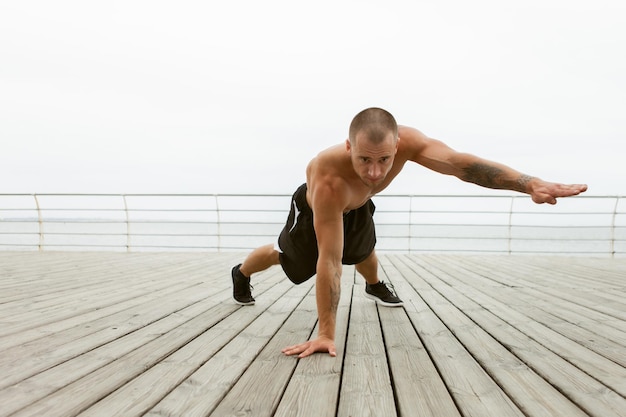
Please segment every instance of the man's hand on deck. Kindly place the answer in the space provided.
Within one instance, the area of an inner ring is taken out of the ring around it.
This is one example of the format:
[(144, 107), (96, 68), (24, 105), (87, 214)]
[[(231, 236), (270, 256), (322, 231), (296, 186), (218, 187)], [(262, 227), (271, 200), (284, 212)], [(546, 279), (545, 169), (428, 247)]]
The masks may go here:
[(328, 352), (331, 356), (336, 357), (336, 350), (335, 345), (333, 340), (326, 338), (322, 337), (318, 337), (317, 339), (312, 340), (296, 345), (287, 347), (282, 349), (282, 353), (289, 356), (294, 355), (298, 355), (299, 358), (303, 358), (317, 352)]

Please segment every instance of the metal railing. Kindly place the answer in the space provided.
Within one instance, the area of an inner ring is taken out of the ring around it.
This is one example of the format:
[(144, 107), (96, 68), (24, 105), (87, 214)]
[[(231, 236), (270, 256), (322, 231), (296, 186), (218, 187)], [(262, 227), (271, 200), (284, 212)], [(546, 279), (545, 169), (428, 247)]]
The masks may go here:
[[(0, 194), (0, 250), (45, 250), (184, 251), (245, 251), (274, 241), (284, 225), (291, 195), (234, 194)], [(382, 194), (373, 198), (377, 208), (375, 216), (378, 240), (377, 251), (410, 253), (425, 252), (506, 253), (623, 256), (626, 252), (626, 199), (622, 196), (581, 196), (560, 200), (557, 206), (535, 205), (526, 195), (392, 195)]]

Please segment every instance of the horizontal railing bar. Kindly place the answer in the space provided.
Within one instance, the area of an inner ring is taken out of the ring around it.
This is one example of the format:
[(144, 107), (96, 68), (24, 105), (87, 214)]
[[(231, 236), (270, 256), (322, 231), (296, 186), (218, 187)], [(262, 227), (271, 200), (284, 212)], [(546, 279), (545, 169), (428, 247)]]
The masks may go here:
[[(417, 226), (421, 225), (436, 226), (491, 226), (536, 227), (554, 228), (565, 227), (571, 228), (576, 227), (584, 228), (587, 227), (597, 227), (622, 228), (626, 226), (608, 226), (604, 224), (564, 225), (526, 224), (504, 223), (500, 222), (496, 223), (444, 223), (428, 222), (396, 223), (376, 221), (376, 226), (392, 226), (396, 225), (401, 226)], [(220, 224), (225, 225), (285, 225), (282, 221), (267, 222), (257, 221), (213, 221), (191, 220), (159, 219), (137, 219), (130, 221), (134, 224), (189, 224), (212, 225)], [(120, 224), (127, 223), (126, 219), (85, 218), (44, 218), (42, 220), (46, 223), (58, 224), (59, 223), (105, 223)], [(0, 222), (9, 223), (35, 223), (39, 220), (35, 218), (8, 218), (6, 219), (0, 219)]]
[[(392, 235), (377, 234), (378, 239), (389, 239), (394, 238), (416, 240), (430, 240), (434, 239), (441, 240), (466, 240), (505, 241), (509, 239), (507, 236), (498, 237), (494, 236), (458, 236), (440, 235), (418, 236), (396, 234)], [(261, 237), (276, 238), (275, 234), (252, 234), (248, 233), (244, 234), (200, 234), (192, 233), (178, 234), (164, 233), (160, 234), (148, 233), (136, 233), (132, 236), (141, 237), (201, 237), (214, 238), (219, 236), (226, 237)], [(90, 236), (113, 237), (125, 237), (126, 233), (100, 233), (96, 234), (92, 233), (54, 232), (49, 232), (45, 235), (52, 236)], [(522, 241), (545, 241), (566, 242), (571, 240), (571, 238), (552, 237), (516, 237), (515, 240)], [(576, 239), (577, 241), (596, 242), (601, 242), (607, 239), (581, 237)], [(20, 233), (19, 236), (33, 236), (38, 235), (38, 233)], [(16, 235), (16, 233), (0, 233), (0, 235)], [(626, 242), (626, 239), (616, 239), (615, 241), (622, 242)]]
[[(116, 197), (170, 197), (205, 197), (209, 198), (220, 197), (291, 197), (292, 193), (0, 193), (0, 197), (13, 196), (17, 196), (21, 197), (28, 196), (56, 196), (71, 197), (75, 196)], [(529, 198), (527, 195), (502, 192), (498, 194), (415, 194), (381, 193), (376, 195), (376, 197), (427, 198), (510, 198)], [(618, 194), (614, 195), (600, 194), (602, 195), (586, 194), (570, 197), (570, 199), (626, 198), (626, 195)]]
[[(450, 225), (414, 224), (410, 226), (444, 226), (449, 229), (452, 226), (460, 228), (468, 228), (485, 227), (506, 229), (510, 226), (504, 225), (474, 225), (470, 224), (458, 225)], [(529, 229), (534, 228), (563, 230), (573, 228), (570, 226), (534, 226), (523, 225), (512, 227), (523, 229)], [(133, 233), (133, 236), (149, 236), (153, 235), (160, 236), (196, 236), (189, 231), (183, 234), (179, 233), (168, 234), (170, 233), (161, 233), (157, 234), (151, 233)], [(70, 232), (59, 231), (55, 232), (46, 232), (46, 235), (93, 235), (93, 232)], [(19, 234), (20, 235), (38, 235), (38, 232), (24, 232), (0, 231), (0, 235), (4, 234), (11, 235)], [(576, 226), (576, 229), (606, 229), (611, 230), (611, 226)], [(114, 236), (126, 236), (126, 233), (118, 233), (100, 232), (96, 235), (101, 236), (111, 235)], [(249, 231), (245, 234), (239, 234), (219, 233), (220, 236), (250, 236)], [(200, 236), (216, 236), (219, 234), (206, 234), (202, 235), (198, 234)], [(378, 231), (377, 236), (380, 237), (385, 236)], [(409, 226), (407, 225), (398, 225), (394, 224), (389, 226)], [(626, 228), (625, 226), (621, 226), (616, 229), (622, 229)], [(389, 236), (401, 236), (397, 233)], [(475, 237), (472, 239), (480, 239), (480, 237)], [(546, 240), (552, 240), (555, 238), (550, 238)], [(267, 234), (260, 234), (264, 236)], [(421, 236), (415, 236), (416, 238)]]
[[(409, 239), (412, 241), (427, 241), (435, 239), (436, 240), (468, 240), (466, 241), (474, 240), (478, 241), (482, 240), (487, 241), (507, 241), (509, 237), (477, 237), (455, 236), (431, 236), (423, 237), (394, 235), (396, 236), (378, 236), (378, 238), (396, 238)], [(549, 242), (568, 242), (572, 239), (566, 238), (538, 238), (516, 237), (515, 241), (526, 241)], [(588, 242), (602, 242), (607, 240), (605, 239), (578, 238), (575, 241)], [(626, 242), (626, 240), (617, 240), (622, 241)]]
[[(175, 209), (150, 208), (145, 208), (135, 209), (131, 208), (127, 209), (119, 208), (90, 208), (68, 207), (66, 208), (41, 208), (40, 212), (76, 212), (74, 211), (83, 212), (151, 212), (186, 212), (211, 213), (221, 211), (217, 209)], [(260, 209), (256, 208), (254, 209), (229, 209), (228, 212), (243, 212), (266, 213), (280, 213), (288, 211), (284, 209)], [(16, 209), (0, 209), (0, 210), (4, 211), (36, 210), (32, 208)]]
[[(484, 253), (501, 254), (504, 252), (500, 250), (480, 249), (481, 250), (468, 249), (418, 249), (412, 248), (410, 253), (423, 253), (427, 252), (436, 253)], [(536, 254), (543, 255), (547, 254), (572, 255), (604, 255), (607, 253), (603, 251), (554, 251), (538, 250), (534, 251), (516, 250), (515, 254)], [(406, 250), (402, 249), (385, 249), (383, 250), (377, 250), (377, 252), (387, 252), (406, 253)]]
[[(262, 240), (274, 241), (284, 224), (284, 220), (274, 221), (273, 216), (286, 214), (290, 206), (279, 200), (290, 198), (291, 194), (179, 194), (47, 193), (25, 194), (0, 194), (0, 224), (1, 248), (37, 248), (41, 250), (60, 248), (134, 250), (164, 249), (191, 250), (248, 250)], [(565, 254), (592, 253), (614, 255), (626, 253), (622, 216), (626, 214), (623, 196), (601, 196), (585, 195), (574, 197), (572, 205), (562, 208), (543, 207), (538, 210), (530, 210), (525, 206), (516, 211), (516, 202), (529, 196), (504, 194), (497, 195), (475, 194), (450, 195), (380, 194), (373, 199), (380, 202), (376, 215), (386, 221), (376, 220), (378, 236), (383, 243), (378, 251), (412, 252), (549, 253), (544, 247), (537, 251), (532, 248), (559, 244), (556, 252)], [(2, 209), (3, 198), (32, 196), (32, 206), (28, 206), (27, 200), (11, 200), (19, 205)], [(575, 205), (577, 201), (610, 201), (611, 209), (600, 205)], [(232, 204), (229, 198), (252, 200), (252, 204)], [(505, 201), (506, 208), (496, 209), (487, 204), (497, 201)], [(262, 207), (255, 208), (254, 198), (264, 198)], [(414, 246), (428, 246), (430, 241), (437, 249), (432, 251)], [(108, 199), (102, 207), (98, 207), (100, 197)], [(36, 243), (23, 243), (20, 239), (36, 240)], [(471, 206), (458, 200), (471, 199)], [(396, 218), (401, 219), (400, 223), (388, 222)], [(565, 221), (552, 221), (563, 216)]]
[[(499, 228), (530, 228), (553, 229), (626, 229), (626, 225), (622, 226), (594, 225), (554, 225), (532, 224), (517, 224), (489, 223), (384, 223), (376, 222), (377, 227), (418, 227), (427, 226), (448, 228), (453, 227), (478, 228), (482, 227)], [(226, 225), (241, 225), (245, 226), (249, 225), (262, 226), (281, 226), (285, 223), (253, 222), (220, 222), (182, 221), (172, 221), (166, 220), (160, 221), (156, 220), (154, 221), (133, 221), (132, 224), (178, 224), (215, 225), (219, 224)], [(82, 220), (45, 220), (45, 223), (52, 224), (65, 224), (69, 223), (76, 224), (125, 224), (127, 221), (119, 220)], [(7, 223), (37, 223), (37, 219), (29, 220), (0, 220), (0, 222)], [(20, 234), (25, 234), (29, 232), (20, 232)], [(0, 231), (0, 233), (12, 233), (10, 232), (4, 232)], [(45, 234), (50, 234), (50, 231)]]
[[(507, 229), (508, 227), (529, 229), (534, 228), (559, 230), (560, 229), (626, 229), (626, 226), (588, 225), (554, 225), (548, 226), (541, 224), (515, 224), (509, 225), (507, 224), (465, 223), (376, 223), (377, 227), (410, 227), (417, 228), (427, 226), (427, 227), (464, 228), (485, 228), (483, 227)], [(48, 224), (65, 224), (69, 223), (76, 224), (125, 224), (125, 221), (89, 220), (75, 220), (71, 221), (55, 220), (44, 220)], [(156, 225), (161, 224), (214, 225), (220, 224), (216, 222), (181, 221), (133, 221), (132, 224), (149, 224)], [(236, 222), (222, 222), (221, 224), (249, 226), (281, 226), (285, 223)], [(37, 220), (26, 221), (16, 220), (2, 220), (3, 223), (37, 223)], [(0, 231), (0, 234), (16, 234), (16, 232), (12, 232)], [(19, 234), (38, 234), (38, 232), (19, 232)], [(52, 234), (55, 232), (46, 232), (46, 234)], [(138, 233), (133, 233), (133, 235), (138, 235)], [(105, 234), (104, 232), (97, 234)]]

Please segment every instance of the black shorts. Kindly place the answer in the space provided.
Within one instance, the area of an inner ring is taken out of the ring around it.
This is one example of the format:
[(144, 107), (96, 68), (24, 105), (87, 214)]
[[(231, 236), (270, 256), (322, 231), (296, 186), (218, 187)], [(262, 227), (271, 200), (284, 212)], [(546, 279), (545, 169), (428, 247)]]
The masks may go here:
[[(307, 186), (304, 184), (295, 191), (291, 201), (291, 207), (286, 224), (279, 236), (278, 243), (281, 252), (279, 257), (283, 270), (292, 282), (299, 284), (315, 275), (318, 257), (318, 250), (317, 241), (313, 224), (313, 213), (306, 200), (306, 194)], [(356, 264), (365, 260), (373, 251), (376, 243), (376, 237), (373, 216), (376, 205), (369, 199), (364, 205), (345, 214), (343, 219), (344, 225), (344, 243), (342, 263), (348, 265)]]

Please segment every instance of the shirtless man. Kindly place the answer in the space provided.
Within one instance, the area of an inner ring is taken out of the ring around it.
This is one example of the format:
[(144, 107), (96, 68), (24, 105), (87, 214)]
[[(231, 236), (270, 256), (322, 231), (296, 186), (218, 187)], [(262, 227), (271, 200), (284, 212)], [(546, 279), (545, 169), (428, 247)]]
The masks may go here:
[(389, 287), (378, 279), (378, 262), (374, 249), (376, 239), (372, 216), (375, 208), (370, 198), (385, 189), (400, 172), (407, 161), (415, 162), (435, 171), (489, 188), (512, 190), (529, 194), (535, 203), (555, 204), (557, 198), (576, 195), (588, 189), (584, 184), (568, 185), (549, 182), (523, 174), (507, 166), (469, 154), (457, 152), (438, 140), (432, 139), (415, 129), (397, 125), (392, 115), (383, 109), (369, 108), (357, 114), (350, 125), (349, 138), (346, 142), (323, 151), (310, 162), (306, 171), (306, 182), (294, 194), (287, 222), (276, 243), (263, 246), (250, 253), (243, 263), (232, 269), (233, 297), (238, 304), (246, 305), (255, 304), (250, 289), (250, 275), (280, 263), (287, 276), (298, 285), (316, 274), (316, 299), (319, 322), (318, 338), (281, 350), (285, 355), (298, 355), (302, 358), (317, 352), (326, 352), (336, 357), (335, 336), (336, 313), (340, 296), (340, 281), (343, 264), (353, 264), (366, 281), (366, 296), (385, 306), (401, 306), (402, 302)]

